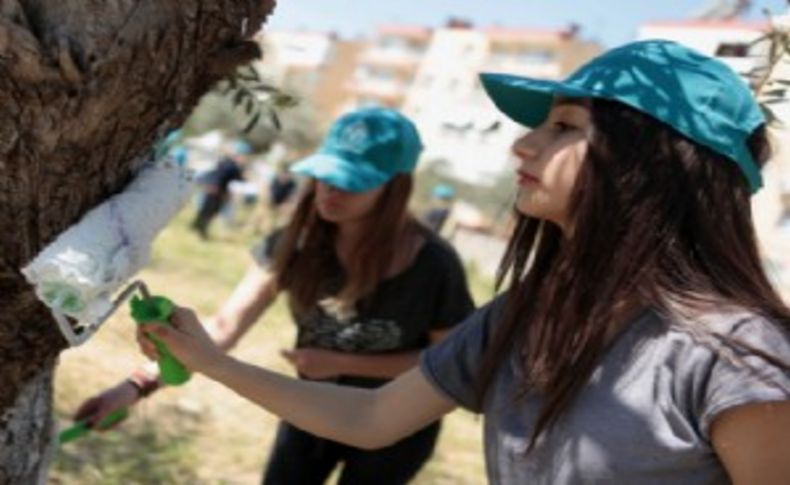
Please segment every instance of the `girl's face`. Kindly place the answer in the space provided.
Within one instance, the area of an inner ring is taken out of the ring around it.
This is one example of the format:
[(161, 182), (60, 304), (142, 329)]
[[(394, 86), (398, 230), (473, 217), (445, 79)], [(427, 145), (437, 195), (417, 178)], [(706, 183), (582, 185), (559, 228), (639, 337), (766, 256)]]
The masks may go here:
[(517, 176), (519, 190), (516, 205), (517, 210), (525, 215), (550, 221), (567, 230), (569, 200), (578, 174), (587, 151), (588, 143), (592, 128), (589, 99), (571, 98), (556, 99), (545, 122), (515, 141), (512, 150), (518, 161)]
[(317, 209), (321, 217), (327, 221), (337, 224), (362, 220), (371, 215), (381, 194), (384, 190), (386, 184), (369, 191), (357, 193), (344, 191), (317, 180), (315, 203)]

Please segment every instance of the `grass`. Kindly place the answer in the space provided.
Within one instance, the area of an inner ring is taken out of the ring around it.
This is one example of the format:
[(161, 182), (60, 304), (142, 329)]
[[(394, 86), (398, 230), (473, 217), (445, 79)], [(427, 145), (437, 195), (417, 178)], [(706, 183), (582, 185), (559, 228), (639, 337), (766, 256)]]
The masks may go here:
[[(258, 484), (278, 422), (274, 416), (201, 376), (195, 376), (188, 385), (163, 390), (135, 406), (129, 419), (116, 429), (102, 433), (93, 433), (58, 450), (50, 477), (50, 483), (67, 485), (122, 484)], [(153, 293), (164, 294), (181, 304), (195, 308), (200, 315), (210, 315), (225, 299), (250, 263), (248, 249), (255, 239), (223, 229), (219, 220), (213, 228), (218, 238), (204, 244), (186, 229), (191, 214), (189, 210), (181, 214), (157, 239), (150, 266), (140, 274)], [(134, 342), (134, 325), (129, 316), (122, 312), (113, 317), (91, 341), (81, 347), (63, 352), (56, 376), (55, 393), (55, 416), (63, 428), (69, 424), (71, 415), (83, 400), (120, 381), (136, 366), (144, 362)], [(420, 484), (477, 484), (485, 481), (481, 443), (481, 420), (464, 411), (457, 411), (446, 417), (436, 455), (414, 482)], [(235, 355), (252, 363), (283, 372), (292, 372), (279, 356), (279, 349), (292, 346), (296, 332), (281, 298), (250, 332), (234, 351)], [(492, 295), (491, 283), (470, 268), (470, 286), (479, 304)]]

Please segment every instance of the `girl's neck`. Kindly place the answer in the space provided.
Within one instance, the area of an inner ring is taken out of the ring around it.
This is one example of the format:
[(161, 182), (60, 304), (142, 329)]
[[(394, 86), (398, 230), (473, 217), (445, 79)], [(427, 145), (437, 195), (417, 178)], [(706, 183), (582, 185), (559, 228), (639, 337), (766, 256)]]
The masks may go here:
[(366, 233), (367, 220), (363, 219), (344, 222), (338, 225), (337, 239), (336, 242), (338, 250), (345, 251), (349, 251), (353, 249), (361, 238), (365, 237)]
[[(393, 243), (400, 249), (395, 252), (394, 258), (386, 272), (386, 276), (393, 276), (412, 264), (425, 239), (417, 233), (408, 229), (408, 224), (401, 222), (398, 232)], [(369, 236), (370, 222), (364, 219), (346, 222), (338, 225), (337, 237), (335, 241), (335, 249), (340, 262), (345, 266), (352, 258), (353, 253), (359, 250), (359, 242), (364, 238)]]

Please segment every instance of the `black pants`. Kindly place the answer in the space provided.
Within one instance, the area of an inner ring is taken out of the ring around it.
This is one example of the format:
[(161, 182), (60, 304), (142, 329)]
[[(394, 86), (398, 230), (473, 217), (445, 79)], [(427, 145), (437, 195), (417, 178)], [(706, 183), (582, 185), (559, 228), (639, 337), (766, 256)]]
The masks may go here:
[(344, 466), (337, 484), (342, 485), (400, 485), (408, 483), (417, 473), (432, 455), (440, 429), (440, 423), (436, 422), (408, 437), (388, 447), (376, 450), (363, 450), (315, 436), (286, 423), (280, 424), (272, 453), (263, 478), (263, 485), (319, 485), (325, 482), (336, 466), (341, 462)]
[(208, 227), (213, 218), (220, 212), (225, 202), (226, 196), (222, 194), (209, 193), (205, 195), (199, 208), (195, 219), (192, 224), (192, 227), (205, 239), (208, 235)]

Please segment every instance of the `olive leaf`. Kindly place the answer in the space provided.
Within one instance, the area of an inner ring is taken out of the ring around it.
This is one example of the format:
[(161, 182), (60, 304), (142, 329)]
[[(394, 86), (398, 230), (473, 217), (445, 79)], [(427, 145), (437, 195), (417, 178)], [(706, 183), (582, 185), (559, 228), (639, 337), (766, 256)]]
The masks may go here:
[(278, 132), (283, 128), (277, 112), (283, 110), (295, 107), (299, 104), (299, 100), (296, 96), (287, 93), (263, 79), (257, 69), (252, 64), (241, 67), (218, 84), (217, 91), (221, 94), (229, 98), (234, 108), (242, 108), (247, 120), (242, 132), (249, 133), (265, 117)]

